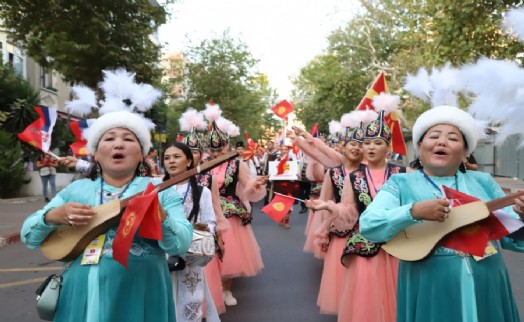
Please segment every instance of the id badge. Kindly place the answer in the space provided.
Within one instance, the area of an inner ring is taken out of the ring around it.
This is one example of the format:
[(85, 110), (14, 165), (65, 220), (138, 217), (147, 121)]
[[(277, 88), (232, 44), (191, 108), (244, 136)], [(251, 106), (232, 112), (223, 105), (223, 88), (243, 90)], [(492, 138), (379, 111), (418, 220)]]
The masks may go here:
[(106, 235), (105, 234), (101, 234), (92, 241), (90, 243), (85, 249), (83, 255), (83, 257), (81, 261), (81, 265), (91, 265), (98, 264), (99, 261), (102, 253), (102, 250), (104, 243)]
[(483, 260), (484, 259), (494, 254), (498, 253), (498, 252), (495, 246), (492, 241), (489, 241), (486, 247), (484, 254), (485, 255), (481, 257), (479, 256), (473, 256), (473, 258), (477, 261)]

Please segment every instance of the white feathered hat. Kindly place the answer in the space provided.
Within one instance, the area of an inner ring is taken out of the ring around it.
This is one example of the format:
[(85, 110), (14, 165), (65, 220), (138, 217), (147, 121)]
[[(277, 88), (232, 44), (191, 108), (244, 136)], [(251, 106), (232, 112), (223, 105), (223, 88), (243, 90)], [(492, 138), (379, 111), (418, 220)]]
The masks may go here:
[(140, 143), (144, 155), (147, 155), (152, 145), (150, 131), (155, 126), (152, 121), (144, 117), (141, 113), (149, 110), (156, 101), (161, 97), (162, 93), (148, 84), (137, 84), (135, 81), (135, 74), (128, 72), (124, 69), (118, 69), (114, 71), (103, 70), (104, 79), (99, 86), (104, 93), (104, 100), (99, 102), (100, 106), (97, 105), (95, 92), (89, 88), (83, 85), (76, 85), (72, 87), (72, 92), (79, 98), (75, 100), (66, 102), (66, 108), (72, 113), (81, 116), (88, 114), (94, 109), (98, 110), (99, 116), (87, 130), (83, 132), (83, 136), (88, 140), (87, 149), (90, 154), (94, 154), (96, 150), (101, 137), (107, 131), (112, 128), (126, 128), (135, 134)]
[(477, 127), (475, 119), (468, 113), (456, 107), (444, 105), (442, 105), (430, 109), (421, 114), (417, 119), (413, 127), (412, 133), (413, 137), (413, 142), (415, 150), (418, 155), (418, 143), (422, 137), (429, 129), (438, 124), (448, 124), (457, 127), (463, 134), (467, 143), (468, 151), (468, 155), (473, 152), (478, 142)]

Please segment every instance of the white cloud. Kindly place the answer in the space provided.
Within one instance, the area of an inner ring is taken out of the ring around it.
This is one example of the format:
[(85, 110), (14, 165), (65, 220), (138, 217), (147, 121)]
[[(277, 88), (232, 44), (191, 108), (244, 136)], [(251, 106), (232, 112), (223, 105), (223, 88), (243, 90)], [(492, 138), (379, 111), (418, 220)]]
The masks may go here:
[(272, 87), (276, 88), (282, 98), (288, 98), (292, 87), (289, 78), (298, 73), (299, 69), (323, 50), (327, 44), (326, 39), (331, 30), (349, 21), (357, 6), (358, 1), (344, 0), (284, 0), (183, 0), (173, 4), (171, 20), (159, 30), (160, 41), (167, 43), (168, 51), (183, 51), (187, 43), (186, 36), (194, 42), (219, 36), (228, 28), (232, 37), (239, 37), (250, 49), (254, 57), (260, 60), (259, 70), (268, 75)]

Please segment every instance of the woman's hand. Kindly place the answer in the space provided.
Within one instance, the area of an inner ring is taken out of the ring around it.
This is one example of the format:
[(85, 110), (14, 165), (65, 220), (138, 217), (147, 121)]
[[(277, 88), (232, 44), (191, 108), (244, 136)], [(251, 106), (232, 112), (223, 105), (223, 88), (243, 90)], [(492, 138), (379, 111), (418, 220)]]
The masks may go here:
[(521, 220), (523, 220), (524, 222), (524, 196), (520, 196), (513, 201), (515, 201), (515, 205), (513, 206), (513, 210), (520, 216)]
[(267, 176), (257, 176), (254, 186), (256, 190), (257, 189), (261, 187), (261, 186), (265, 186), (268, 178)]
[(306, 207), (314, 211), (321, 210), (326, 210), (331, 211), (327, 202), (319, 199), (314, 199), (316, 200), (305, 200), (305, 203)]
[(430, 200), (426, 200), (414, 203), (411, 210), (411, 214), (413, 219), (422, 220), (426, 220), (444, 222), (449, 216), (450, 208), (450, 204), (448, 200), (444, 199), (434, 199)]
[(69, 168), (74, 168), (76, 165), (78, 161), (78, 159), (73, 156), (64, 156), (66, 157), (61, 157), (58, 161), (60, 164), (65, 166)]
[(88, 224), (92, 217), (96, 215), (96, 213), (91, 206), (76, 202), (69, 202), (61, 206), (51, 210), (46, 214), (45, 219), (46, 224), (50, 224), (61, 225), (65, 224), (73, 227), (76, 226), (84, 226)]

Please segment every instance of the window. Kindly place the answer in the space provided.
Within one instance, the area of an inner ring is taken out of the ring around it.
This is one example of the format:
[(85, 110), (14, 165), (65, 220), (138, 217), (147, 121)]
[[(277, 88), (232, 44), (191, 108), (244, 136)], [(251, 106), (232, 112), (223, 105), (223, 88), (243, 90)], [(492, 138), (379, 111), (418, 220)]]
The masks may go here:
[(24, 58), (21, 50), (13, 45), (11, 44), (7, 44), (8, 57), (8, 61), (7, 62), (14, 70), (20, 77), (24, 77)]
[(46, 68), (42, 67), (40, 67), (40, 83), (41, 87), (46, 88), (50, 88), (51, 86), (51, 79), (50, 74)]

